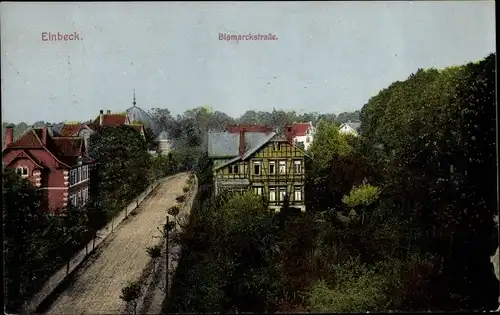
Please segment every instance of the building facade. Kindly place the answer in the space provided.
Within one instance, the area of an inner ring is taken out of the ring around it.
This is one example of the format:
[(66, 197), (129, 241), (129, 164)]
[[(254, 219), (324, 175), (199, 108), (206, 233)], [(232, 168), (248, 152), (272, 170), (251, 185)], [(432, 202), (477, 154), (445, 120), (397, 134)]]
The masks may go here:
[(2, 158), (4, 167), (14, 169), (20, 176), (29, 180), (33, 186), (42, 190), (44, 210), (54, 213), (62, 212), (70, 202), (77, 207), (85, 204), (89, 199), (90, 169), (95, 162), (88, 157), (83, 137), (63, 137), (54, 134), (50, 127), (34, 128), (28, 130), (18, 139), (13, 142), (13, 127), (7, 127), (6, 132), (6, 142)]
[[(290, 131), (285, 138), (279, 138), (276, 133), (260, 132), (248, 132), (244, 129), (238, 133), (214, 134), (209, 138), (209, 156), (213, 161), (214, 191), (216, 195), (225, 191), (240, 192), (251, 190), (266, 199), (271, 210), (278, 211), (283, 207), (287, 200), (290, 206), (305, 211), (304, 194), (305, 172), (304, 166), (305, 158), (304, 152), (293, 143), (293, 135)], [(226, 143), (226, 148), (221, 148), (216, 142)]]

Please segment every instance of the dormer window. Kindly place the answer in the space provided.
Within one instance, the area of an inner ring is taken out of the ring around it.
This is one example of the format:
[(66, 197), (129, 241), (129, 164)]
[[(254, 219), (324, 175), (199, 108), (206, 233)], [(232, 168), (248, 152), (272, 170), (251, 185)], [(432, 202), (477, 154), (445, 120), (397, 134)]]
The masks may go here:
[(27, 166), (21, 166), (16, 169), (17, 174), (21, 176), (22, 177), (28, 177), (29, 175), (29, 170)]

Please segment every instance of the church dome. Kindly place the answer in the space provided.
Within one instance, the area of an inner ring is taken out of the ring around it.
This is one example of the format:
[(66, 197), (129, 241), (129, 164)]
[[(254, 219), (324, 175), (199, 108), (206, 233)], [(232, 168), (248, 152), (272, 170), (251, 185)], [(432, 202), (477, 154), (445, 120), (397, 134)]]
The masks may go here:
[(134, 92), (134, 97), (133, 106), (127, 109), (126, 112), (130, 123), (139, 123), (143, 124), (145, 128), (149, 128), (155, 132), (156, 132), (156, 127), (154, 121), (151, 116), (147, 112), (140, 108), (136, 106), (135, 96)]

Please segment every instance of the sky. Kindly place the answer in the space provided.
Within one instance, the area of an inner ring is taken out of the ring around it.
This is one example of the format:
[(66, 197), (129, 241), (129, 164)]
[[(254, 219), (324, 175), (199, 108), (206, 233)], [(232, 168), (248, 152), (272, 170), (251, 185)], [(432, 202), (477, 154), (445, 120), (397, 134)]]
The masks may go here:
[[(84, 2), (53, 3), (5, 2), (0, 3), (2, 121), (33, 123), (37, 121), (85, 121), (98, 115), (100, 109), (121, 112), (132, 106), (134, 88), (138, 105), (141, 109), (168, 108), (174, 115), (199, 106), (209, 106), (236, 118), (248, 110), (267, 111), (278, 109), (294, 110), (299, 113), (314, 111), (333, 113), (358, 110), (372, 97), (395, 81), (404, 80), (419, 68), (440, 68), (480, 60), (495, 51), (495, 14), (494, 1), (395, 2)], [(220, 40), (220, 33), (232, 35), (269, 34), (276, 36), (276, 40)], [(76, 40), (47, 41), (44, 32), (79, 35)]]

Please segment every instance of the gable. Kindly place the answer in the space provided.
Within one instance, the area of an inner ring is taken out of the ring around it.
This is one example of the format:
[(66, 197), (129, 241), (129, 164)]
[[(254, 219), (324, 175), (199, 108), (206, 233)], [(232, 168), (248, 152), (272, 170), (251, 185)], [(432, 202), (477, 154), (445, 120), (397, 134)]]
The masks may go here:
[(16, 161), (20, 159), (27, 159), (31, 161), (36, 167), (40, 168), (44, 168), (44, 166), (41, 161), (40, 161), (35, 157), (25, 150), (15, 150), (17, 151), (13, 151), (11, 155), (7, 154), (4, 154), (3, 157), (4, 166), (6, 167), (10, 165)]

